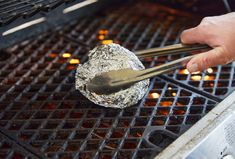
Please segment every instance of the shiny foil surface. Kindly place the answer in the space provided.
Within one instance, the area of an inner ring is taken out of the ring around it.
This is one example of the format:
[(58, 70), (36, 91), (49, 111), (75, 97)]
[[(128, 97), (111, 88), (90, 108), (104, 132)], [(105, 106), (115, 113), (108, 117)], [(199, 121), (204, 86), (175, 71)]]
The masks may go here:
[(76, 89), (78, 90), (91, 101), (96, 104), (107, 107), (118, 108), (123, 108), (131, 106), (137, 103), (145, 94), (148, 88), (149, 84), (149, 80), (144, 80), (139, 82), (124, 90), (114, 93), (107, 95), (99, 95), (86, 89), (86, 86), (89, 81), (97, 75), (101, 73), (106, 72), (113, 70), (125, 69), (126, 68), (131, 68), (134, 70), (140, 70), (145, 69), (143, 65), (136, 55), (132, 52), (117, 44), (110, 44), (106, 45), (102, 45), (98, 46), (89, 52), (88, 58), (87, 62), (78, 66), (76, 74)]

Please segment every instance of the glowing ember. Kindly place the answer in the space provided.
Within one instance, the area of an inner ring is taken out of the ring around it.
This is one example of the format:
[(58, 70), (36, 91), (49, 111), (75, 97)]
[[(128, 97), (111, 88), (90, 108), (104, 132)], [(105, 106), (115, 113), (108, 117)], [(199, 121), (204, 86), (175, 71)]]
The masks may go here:
[(209, 73), (213, 73), (213, 69), (212, 68), (208, 68), (207, 71)]
[(164, 115), (165, 116), (169, 114), (169, 111), (167, 110), (159, 110), (157, 113), (157, 115)]
[(103, 35), (99, 35), (98, 38), (100, 40), (102, 40), (106, 37)]
[(164, 101), (160, 102), (161, 107), (162, 106), (167, 106), (165, 107), (171, 106), (173, 102), (171, 101)]
[(110, 44), (113, 43), (113, 40), (103, 40), (102, 43), (104, 45)]
[(177, 102), (176, 105), (179, 106), (183, 106), (185, 105), (179, 102)]
[(156, 93), (153, 93), (149, 94), (150, 99), (151, 98), (154, 98), (155, 99), (160, 97), (160, 94)]
[(195, 81), (200, 81), (202, 79), (201, 75), (194, 75), (190, 77), (192, 78), (191, 79)]
[(64, 63), (67, 62), (67, 59), (65, 58), (61, 58), (57, 61), (60, 63)]
[(185, 113), (185, 111), (183, 110), (174, 110), (173, 114), (180, 115), (186, 114)]
[(62, 56), (64, 58), (70, 58), (71, 56), (71, 54), (69, 53), (63, 53)]
[(53, 53), (52, 53), (48, 55), (50, 56), (48, 57), (54, 58), (59, 54)]
[(214, 80), (214, 76), (211, 76), (208, 75), (204, 76), (204, 78), (205, 81), (211, 80)]
[(180, 70), (179, 73), (182, 74), (189, 74), (189, 71), (186, 69), (182, 69), (184, 70)]
[(201, 72), (199, 71), (195, 72), (191, 73), (193, 74), (199, 74)]
[(142, 134), (137, 132), (136, 136), (139, 137), (143, 136), (142, 135)]
[(104, 29), (100, 30), (99, 33), (100, 35), (104, 35), (108, 34), (108, 30)]
[(71, 64), (79, 64), (80, 62), (80, 60), (78, 59), (72, 59), (68, 62)]

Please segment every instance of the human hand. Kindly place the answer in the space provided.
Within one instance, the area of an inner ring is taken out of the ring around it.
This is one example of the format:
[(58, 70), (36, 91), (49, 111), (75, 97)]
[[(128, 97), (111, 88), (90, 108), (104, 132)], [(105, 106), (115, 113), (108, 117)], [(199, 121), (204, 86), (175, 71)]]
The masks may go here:
[(206, 44), (213, 48), (212, 50), (202, 53), (199, 54), (190, 60), (187, 64), (187, 68), (189, 72), (192, 72), (201, 71), (207, 68), (218, 65), (223, 65), (232, 62), (235, 58), (235, 12), (234, 12), (232, 13), (231, 13), (219, 16), (209, 17), (204, 18), (201, 22), (197, 27), (193, 28), (183, 31), (181, 35), (181, 39), (182, 43), (187, 44), (192, 44), (197, 43), (202, 44)]

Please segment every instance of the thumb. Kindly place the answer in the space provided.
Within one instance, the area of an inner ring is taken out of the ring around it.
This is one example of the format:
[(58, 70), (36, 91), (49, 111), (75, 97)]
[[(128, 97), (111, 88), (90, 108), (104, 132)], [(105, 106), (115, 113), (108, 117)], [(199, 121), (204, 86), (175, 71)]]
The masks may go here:
[(222, 65), (232, 61), (227, 55), (226, 57), (226, 53), (222, 47), (217, 47), (207, 52), (201, 53), (197, 55), (193, 58), (187, 63), (187, 67), (188, 71), (192, 73), (192, 72), (201, 71), (210, 67), (218, 65)]
[(181, 34), (180, 38), (182, 43), (186, 44), (201, 43), (205, 43), (204, 41), (205, 39), (202, 34), (201, 31), (199, 31), (198, 27), (196, 27), (194, 28), (188, 29), (183, 31)]

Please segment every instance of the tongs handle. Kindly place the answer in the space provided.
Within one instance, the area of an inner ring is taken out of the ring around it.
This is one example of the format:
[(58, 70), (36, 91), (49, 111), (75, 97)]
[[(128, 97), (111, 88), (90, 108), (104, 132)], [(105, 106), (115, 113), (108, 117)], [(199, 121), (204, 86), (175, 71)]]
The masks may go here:
[[(168, 63), (158, 66), (157, 66), (143, 70), (136, 72), (136, 74), (135, 78), (130, 78), (128, 82), (126, 81), (123, 83), (131, 83), (136, 82), (153, 77), (158, 75), (172, 71), (182, 67), (183, 66), (185, 66), (188, 61), (192, 59), (192, 58), (197, 55), (193, 55), (185, 57), (184, 57), (177, 60), (172, 61)], [(121, 83), (122, 82), (118, 83), (121, 84)]]
[(135, 53), (138, 57), (142, 58), (149, 57), (159, 56), (168, 55), (173, 55), (181, 53), (194, 51), (199, 50), (211, 49), (212, 48), (207, 45), (199, 44), (185, 44), (179, 43), (181, 44), (176, 44), (164, 47), (157, 48), (153, 48), (137, 51)]

